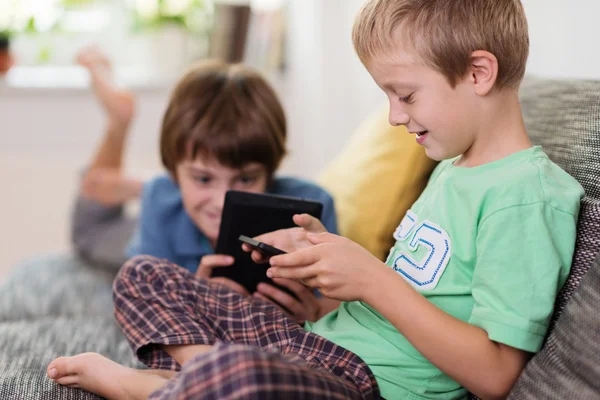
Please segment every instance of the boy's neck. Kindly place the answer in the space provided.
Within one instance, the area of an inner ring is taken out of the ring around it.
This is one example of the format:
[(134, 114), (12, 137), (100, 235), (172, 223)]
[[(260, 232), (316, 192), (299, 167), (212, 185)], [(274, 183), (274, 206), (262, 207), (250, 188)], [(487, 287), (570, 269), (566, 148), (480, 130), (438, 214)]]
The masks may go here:
[(482, 105), (481, 112), (478, 119), (481, 123), (480, 128), (472, 145), (455, 163), (455, 165), (465, 167), (474, 167), (496, 161), (515, 153), (526, 149), (532, 146), (525, 127), (517, 90), (505, 89), (496, 92)]

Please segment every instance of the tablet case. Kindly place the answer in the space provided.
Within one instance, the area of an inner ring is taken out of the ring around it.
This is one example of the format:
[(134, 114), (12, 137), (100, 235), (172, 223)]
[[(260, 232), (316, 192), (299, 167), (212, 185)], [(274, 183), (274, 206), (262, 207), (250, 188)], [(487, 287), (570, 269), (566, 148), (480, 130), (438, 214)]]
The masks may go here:
[(255, 292), (258, 283), (263, 282), (274, 284), (265, 274), (269, 264), (257, 264), (251, 259), (250, 254), (242, 250), (242, 243), (239, 239), (240, 234), (251, 237), (281, 229), (295, 227), (292, 217), (296, 214), (306, 213), (320, 219), (323, 207), (322, 203), (310, 200), (262, 193), (261, 194), (237, 191), (228, 191), (225, 197), (218, 240), (215, 250), (216, 254), (227, 254), (234, 257), (235, 261), (232, 266), (213, 269), (213, 276), (220, 276), (229, 278), (241, 284), (251, 293)]

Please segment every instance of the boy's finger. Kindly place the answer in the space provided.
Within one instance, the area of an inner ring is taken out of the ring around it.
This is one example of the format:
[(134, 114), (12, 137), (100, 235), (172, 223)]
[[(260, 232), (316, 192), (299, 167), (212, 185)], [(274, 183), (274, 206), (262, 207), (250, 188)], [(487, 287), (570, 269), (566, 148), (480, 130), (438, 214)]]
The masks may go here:
[(301, 298), (308, 296), (314, 296), (311, 290), (306, 287), (305, 285), (300, 282), (294, 280), (286, 279), (276, 278), (272, 280), (278, 285), (286, 287), (292, 291)]
[(307, 233), (307, 240), (313, 244), (332, 243), (344, 243), (345, 239), (343, 237), (333, 234), (326, 232), (322, 233)]
[(270, 266), (287, 267), (298, 267), (311, 265), (319, 261), (320, 257), (318, 252), (313, 248), (307, 248), (290, 253), (271, 257), (269, 260)]
[(296, 299), (290, 295), (275, 287), (271, 285), (264, 283), (260, 283), (257, 288), (259, 293), (278, 304), (284, 307), (290, 311), (294, 315), (298, 315), (302, 314), (303, 310), (303, 305)]
[(260, 252), (255, 250), (251, 253), (251, 257), (254, 262), (260, 264), (266, 263), (269, 259), (269, 258)]
[(249, 292), (245, 289), (245, 287), (229, 279), (222, 277), (215, 277), (217, 278), (212, 278), (212, 281), (220, 283), (241, 294), (244, 296), (249, 296)]
[(231, 266), (235, 260), (233, 257), (224, 255), (205, 255), (202, 259), (198, 268), (195, 275), (199, 278), (209, 278), (212, 273), (212, 269), (216, 268), (225, 267)]
[(200, 264), (199, 269), (210, 269), (220, 267), (229, 266), (233, 264), (235, 260), (232, 256), (218, 255), (207, 255), (202, 258)]
[(299, 268), (287, 267), (283, 268), (279, 267), (272, 267), (267, 270), (267, 276), (272, 279), (277, 278), (283, 278), (299, 280), (306, 281), (307, 279), (315, 277), (318, 274), (314, 266), (307, 267), (297, 267)]
[(321, 221), (314, 217), (308, 214), (298, 214), (293, 217), (294, 222), (299, 226), (309, 232), (316, 233), (327, 232), (327, 230), (321, 222)]

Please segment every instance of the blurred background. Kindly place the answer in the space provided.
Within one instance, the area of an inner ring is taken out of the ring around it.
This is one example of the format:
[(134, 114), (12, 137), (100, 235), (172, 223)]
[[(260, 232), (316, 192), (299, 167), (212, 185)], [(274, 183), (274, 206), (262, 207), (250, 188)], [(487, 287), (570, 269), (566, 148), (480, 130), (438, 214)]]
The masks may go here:
[[(68, 220), (79, 172), (88, 160), (104, 129), (102, 111), (89, 88), (89, 77), (84, 69), (74, 64), (74, 56), (83, 46), (97, 44), (113, 61), (117, 83), (134, 91), (137, 101), (136, 117), (128, 145), (127, 167), (133, 176), (149, 177), (161, 170), (158, 155), (158, 135), (161, 117), (173, 83), (190, 62), (207, 57), (218, 57), (231, 61), (243, 61), (261, 70), (274, 85), (285, 105), (289, 122), (289, 155), (280, 173), (312, 178), (334, 157), (366, 116), (384, 103), (385, 99), (354, 55), (350, 35), (353, 19), (364, 0), (262, 0), (240, 1), (192, 0), (0, 0), (0, 280), (15, 263), (36, 254), (63, 252), (69, 249)], [(595, 0), (523, 0), (530, 26), (531, 46), (528, 74), (548, 77), (600, 79), (600, 53), (598, 49), (600, 3)]]

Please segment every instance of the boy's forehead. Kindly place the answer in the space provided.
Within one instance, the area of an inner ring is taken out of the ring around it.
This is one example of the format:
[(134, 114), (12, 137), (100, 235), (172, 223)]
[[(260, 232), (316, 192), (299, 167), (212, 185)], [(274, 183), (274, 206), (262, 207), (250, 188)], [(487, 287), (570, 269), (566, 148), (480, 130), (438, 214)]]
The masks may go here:
[(379, 86), (392, 88), (401, 87), (411, 88), (416, 86), (416, 79), (418, 68), (418, 64), (411, 63), (397, 62), (388, 60), (382, 61), (378, 60), (374, 60), (369, 63), (368, 70)]
[(264, 165), (257, 162), (250, 162), (238, 167), (232, 167), (221, 163), (214, 157), (209, 157), (198, 155), (194, 158), (188, 158), (181, 160), (180, 165), (185, 168), (197, 170), (203, 170), (217, 172), (221, 171), (224, 172), (232, 172), (252, 170), (261, 169), (265, 169)]
[(403, 46), (397, 43), (390, 48), (382, 49), (373, 53), (367, 63), (367, 67), (368, 69), (378, 73), (384, 73), (392, 69), (399, 70), (408, 69), (419, 65), (423, 65), (422, 59), (412, 47)]

